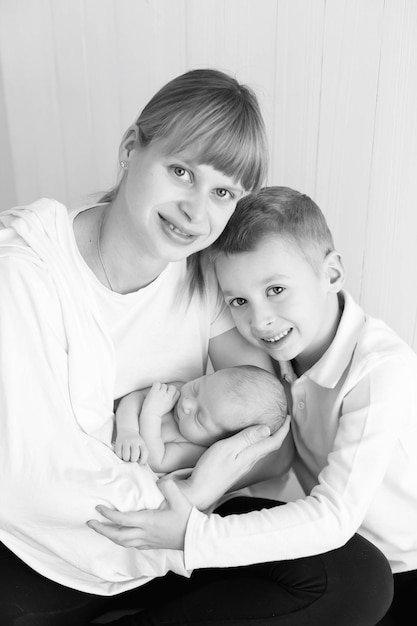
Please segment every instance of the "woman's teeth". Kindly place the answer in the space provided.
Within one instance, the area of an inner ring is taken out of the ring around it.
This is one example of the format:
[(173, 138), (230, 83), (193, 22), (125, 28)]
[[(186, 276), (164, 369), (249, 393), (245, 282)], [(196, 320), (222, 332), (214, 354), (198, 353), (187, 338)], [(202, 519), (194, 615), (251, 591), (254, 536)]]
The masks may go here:
[(275, 343), (281, 340), (285, 337), (290, 333), (292, 329), (290, 328), (286, 330), (273, 337), (267, 338), (263, 338), (262, 340), (267, 343)]
[(167, 222), (169, 229), (174, 232), (184, 237), (191, 237), (193, 236), (189, 234), (182, 231), (171, 223), (169, 222)]

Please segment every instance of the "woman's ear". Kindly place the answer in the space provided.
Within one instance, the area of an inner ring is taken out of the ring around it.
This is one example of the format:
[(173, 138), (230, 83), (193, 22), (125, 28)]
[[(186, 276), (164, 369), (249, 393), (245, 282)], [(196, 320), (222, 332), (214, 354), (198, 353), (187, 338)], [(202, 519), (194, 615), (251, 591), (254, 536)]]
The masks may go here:
[(119, 157), (120, 161), (128, 161), (131, 153), (137, 146), (138, 142), (139, 132), (138, 125), (134, 124), (128, 128), (123, 137), (120, 145), (119, 152)]
[(325, 259), (325, 270), (329, 283), (330, 291), (334, 293), (339, 292), (342, 288), (344, 284), (345, 280), (345, 272), (341, 256), (338, 252), (334, 251), (330, 251), (327, 255)]

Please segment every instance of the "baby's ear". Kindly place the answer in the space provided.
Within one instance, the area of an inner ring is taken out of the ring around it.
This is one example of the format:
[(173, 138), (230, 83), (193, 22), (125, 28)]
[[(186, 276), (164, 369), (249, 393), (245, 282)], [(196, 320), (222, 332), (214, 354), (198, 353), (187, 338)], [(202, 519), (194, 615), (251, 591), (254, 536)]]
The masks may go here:
[(335, 293), (339, 292), (342, 288), (345, 280), (345, 272), (341, 256), (338, 252), (334, 251), (330, 251), (327, 255), (325, 259), (325, 268), (326, 276), (328, 277), (330, 290), (331, 292)]

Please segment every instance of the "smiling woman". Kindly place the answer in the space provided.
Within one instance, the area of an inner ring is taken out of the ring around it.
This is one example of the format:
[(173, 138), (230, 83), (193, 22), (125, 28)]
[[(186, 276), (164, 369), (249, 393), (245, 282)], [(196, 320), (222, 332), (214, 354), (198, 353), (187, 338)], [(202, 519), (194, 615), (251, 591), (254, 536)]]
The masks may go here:
[[(127, 133), (120, 149), (120, 156), (126, 163), (124, 176), (114, 200), (108, 208), (102, 230), (101, 243), (104, 258), (108, 260), (106, 268), (113, 284), (118, 285), (122, 293), (133, 291), (150, 283), (163, 271), (167, 263), (180, 260), (210, 245), (220, 234), (234, 210), (237, 201), (245, 191), (239, 182), (208, 165), (200, 164), (191, 158), (187, 151), (180, 153), (170, 153), (167, 139), (159, 139), (144, 148), (138, 141), (137, 127), (133, 126)], [(122, 266), (120, 256), (115, 258), (113, 240), (119, 236), (124, 238)], [(77, 219), (90, 219), (82, 212)], [(101, 207), (96, 209), (99, 215), (103, 212)]]
[[(60, 203), (45, 199), (1, 213), (0, 278), (3, 290), (0, 305), (0, 375), (1, 451), (0, 492), (5, 503), (0, 512), (0, 540), (10, 549), (0, 567), (2, 598), (0, 621), (4, 626), (15, 623), (23, 613), (26, 624), (85, 624), (99, 609), (99, 599), (138, 587), (169, 570), (188, 575), (180, 552), (142, 554), (116, 546), (86, 527), (98, 501), (121, 509), (154, 508), (164, 499), (149, 467), (125, 463), (114, 454), (112, 443), (114, 401), (134, 390), (149, 386), (155, 379), (186, 381), (204, 375), (209, 356), (215, 370), (247, 362), (270, 368), (270, 361), (241, 337), (223, 306), (213, 275), (201, 267), (198, 253), (219, 236), (242, 194), (258, 188), (266, 172), (266, 146), (263, 121), (254, 92), (217, 70), (194, 70), (174, 79), (157, 93), (123, 137), (119, 152), (121, 175), (119, 184), (96, 203), (69, 211)], [(267, 441), (264, 454), (274, 447)]]

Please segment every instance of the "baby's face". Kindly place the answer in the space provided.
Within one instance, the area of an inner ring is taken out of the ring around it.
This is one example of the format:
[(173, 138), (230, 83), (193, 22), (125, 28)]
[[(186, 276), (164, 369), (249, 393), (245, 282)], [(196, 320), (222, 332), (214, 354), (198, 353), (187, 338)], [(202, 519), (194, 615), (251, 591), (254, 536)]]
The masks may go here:
[(174, 413), (180, 433), (189, 441), (207, 447), (224, 435), (225, 429), (221, 422), (222, 418), (227, 418), (227, 414), (231, 407), (228, 408), (227, 395), (225, 388), (225, 373), (221, 371), (198, 378), (183, 385)]

